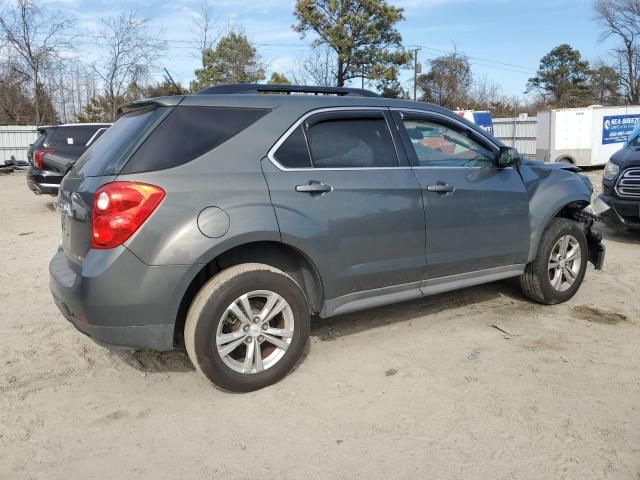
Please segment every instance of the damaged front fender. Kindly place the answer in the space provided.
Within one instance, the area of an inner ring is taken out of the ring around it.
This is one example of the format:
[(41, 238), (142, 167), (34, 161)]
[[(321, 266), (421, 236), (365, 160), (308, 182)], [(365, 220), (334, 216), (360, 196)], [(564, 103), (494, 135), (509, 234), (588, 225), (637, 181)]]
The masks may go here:
[(597, 204), (592, 205), (593, 188), (590, 180), (573, 169), (547, 163), (530, 161), (522, 163), (519, 170), (529, 196), (531, 235), (529, 262), (535, 259), (543, 232), (552, 219), (559, 216), (574, 219), (582, 224), (589, 247), (589, 259), (597, 269), (601, 269), (604, 262), (605, 250), (600, 233), (593, 230), (593, 226), (599, 215), (605, 211), (601, 205)]

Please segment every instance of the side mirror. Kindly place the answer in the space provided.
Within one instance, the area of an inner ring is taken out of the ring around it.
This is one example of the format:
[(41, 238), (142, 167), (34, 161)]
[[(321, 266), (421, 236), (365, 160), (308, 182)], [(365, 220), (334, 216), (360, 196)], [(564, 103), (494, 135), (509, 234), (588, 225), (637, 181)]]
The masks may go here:
[(504, 146), (501, 147), (498, 155), (496, 159), (496, 165), (501, 168), (512, 166), (516, 166), (519, 162), (520, 156), (516, 148)]

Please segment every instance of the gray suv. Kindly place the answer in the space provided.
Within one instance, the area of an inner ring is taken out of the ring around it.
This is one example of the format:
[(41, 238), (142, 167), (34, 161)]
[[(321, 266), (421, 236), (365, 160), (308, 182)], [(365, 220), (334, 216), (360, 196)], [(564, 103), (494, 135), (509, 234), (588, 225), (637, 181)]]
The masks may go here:
[(190, 95), (151, 99), (122, 107), (120, 119), (83, 155), (62, 181), (58, 201), (62, 222), (61, 246), (50, 263), (50, 286), (56, 303), (66, 319), (99, 343), (113, 347), (168, 350), (184, 345), (195, 367), (214, 384), (229, 391), (253, 391), (283, 379), (301, 357), (309, 336), (311, 316), (328, 317), (512, 277), (518, 277), (525, 296), (544, 305), (568, 301), (580, 287), (589, 261), (600, 269), (605, 255), (599, 235), (592, 231), (591, 183), (572, 166), (528, 161), (476, 126), (445, 109), (421, 103), (381, 98), (365, 90), (261, 85), (225, 85)]

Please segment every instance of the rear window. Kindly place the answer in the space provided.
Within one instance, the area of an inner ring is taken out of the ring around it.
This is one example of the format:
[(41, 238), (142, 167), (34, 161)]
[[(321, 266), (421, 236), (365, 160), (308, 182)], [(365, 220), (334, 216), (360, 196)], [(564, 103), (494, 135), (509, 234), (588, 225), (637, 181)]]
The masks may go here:
[(101, 140), (92, 144), (90, 148), (82, 155), (71, 171), (71, 175), (75, 175), (88, 177), (117, 174), (121, 167), (148, 132), (155, 124), (169, 112), (169, 108), (154, 108), (134, 111), (123, 116), (118, 120), (101, 136)]
[[(252, 124), (269, 112), (268, 109), (234, 108), (219, 107), (176, 107), (152, 133), (123, 168), (121, 173), (133, 173), (170, 168), (184, 164), (204, 154), (220, 145)], [(98, 143), (104, 143), (105, 138)]]
[(53, 147), (78, 146), (82, 147), (87, 143), (98, 129), (103, 128), (102, 126), (76, 126), (72, 127), (64, 127), (53, 129), (52, 133), (47, 139), (46, 143), (48, 147)]

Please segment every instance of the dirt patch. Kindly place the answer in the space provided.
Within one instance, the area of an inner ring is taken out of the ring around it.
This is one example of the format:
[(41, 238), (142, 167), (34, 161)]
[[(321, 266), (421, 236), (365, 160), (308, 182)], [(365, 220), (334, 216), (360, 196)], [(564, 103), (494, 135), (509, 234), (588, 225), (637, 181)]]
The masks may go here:
[(582, 305), (571, 308), (571, 315), (575, 318), (586, 320), (590, 322), (609, 325), (615, 325), (621, 322), (629, 322), (627, 316), (622, 314), (584, 305)]
[[(0, 479), (53, 480), (119, 478), (170, 480), (187, 478), (312, 480), (329, 478), (406, 479), (417, 478), (566, 479), (640, 480), (640, 409), (640, 355), (640, 304), (637, 293), (640, 274), (640, 236), (606, 236), (607, 258), (604, 270), (598, 273), (590, 266), (578, 295), (568, 304), (548, 307), (528, 302), (510, 282), (499, 282), (325, 320), (313, 319), (312, 338), (294, 372), (270, 388), (247, 394), (233, 395), (216, 389), (194, 371), (185, 352), (112, 352), (94, 344), (64, 319), (53, 302), (48, 286), (48, 263), (59, 244), (60, 218), (53, 210), (52, 197), (34, 195), (27, 187), (24, 171), (0, 177), (0, 245), (11, 246), (0, 250)], [(615, 327), (590, 323), (610, 317), (589, 307), (590, 321), (581, 321), (586, 311), (580, 304), (627, 316)]]

